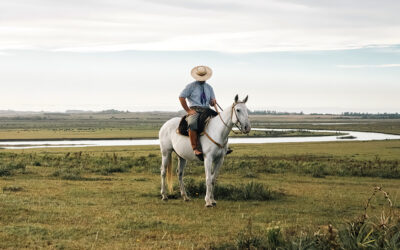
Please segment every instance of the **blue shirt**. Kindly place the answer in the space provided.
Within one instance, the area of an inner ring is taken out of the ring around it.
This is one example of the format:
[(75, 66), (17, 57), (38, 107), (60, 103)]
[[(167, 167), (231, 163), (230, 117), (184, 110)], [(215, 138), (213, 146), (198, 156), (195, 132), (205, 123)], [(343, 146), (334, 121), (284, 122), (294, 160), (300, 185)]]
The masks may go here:
[[(208, 83), (204, 82), (194, 81), (196, 82), (189, 83), (183, 90), (180, 94), (179, 97), (187, 98), (189, 105), (189, 107), (196, 106), (205, 107), (209, 107), (211, 99), (215, 99), (215, 95), (213, 89)], [(205, 98), (204, 100), (203, 98), (203, 103), (201, 96), (204, 90)]]

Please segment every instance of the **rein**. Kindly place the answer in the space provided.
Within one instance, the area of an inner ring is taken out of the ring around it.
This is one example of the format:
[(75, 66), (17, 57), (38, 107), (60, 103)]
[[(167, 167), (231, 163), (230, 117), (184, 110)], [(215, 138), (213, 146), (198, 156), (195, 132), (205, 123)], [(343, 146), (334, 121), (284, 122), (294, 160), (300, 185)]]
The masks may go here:
[[(241, 124), (238, 118), (238, 116), (235, 109), (233, 108), (239, 103), (244, 103), (242, 102), (237, 102), (232, 105), (231, 120), (232, 122), (233, 113), (234, 111), (236, 116), (237, 122), (233, 124), (238, 128), (240, 132), (237, 132), (232, 129), (231, 130), (234, 134), (238, 134), (243, 133), (237, 124), (237, 123)], [(220, 111), (219, 113), (217, 109), (218, 115), (225, 126), (228, 127), (228, 126), (222, 118), (220, 114)], [(222, 107), (217, 103), (216, 103), (221, 110), (223, 111)]]

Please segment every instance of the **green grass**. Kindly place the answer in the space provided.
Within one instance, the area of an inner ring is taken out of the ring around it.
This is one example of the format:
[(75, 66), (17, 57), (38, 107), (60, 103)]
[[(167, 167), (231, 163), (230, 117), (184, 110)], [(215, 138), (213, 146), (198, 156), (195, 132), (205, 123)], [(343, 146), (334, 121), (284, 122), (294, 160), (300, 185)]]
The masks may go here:
[[(398, 175), (400, 156), (400, 141), (374, 141), (362, 142), (298, 143), (246, 145), (232, 145), (234, 154), (227, 156), (216, 185), (220, 188), (217, 208), (204, 208), (204, 169), (200, 162), (190, 163), (185, 170), (186, 182), (192, 201), (184, 202), (175, 191), (176, 198), (165, 202), (161, 201), (159, 193), (160, 183), (159, 170), (160, 160), (158, 146), (66, 148), (16, 150), (0, 150), (0, 163), (9, 173), (0, 177), (0, 187), (3, 191), (0, 195), (0, 248), (94, 248), (98, 249), (165, 248), (213, 248), (236, 247), (242, 244), (256, 243), (281, 244), (295, 243), (305, 235), (311, 236), (321, 227), (331, 224), (344, 231), (348, 222), (362, 214), (365, 201), (369, 198), (374, 186), (381, 185), (390, 194), (397, 212), (400, 208), (398, 202), (400, 181)], [(373, 218), (380, 215), (385, 199), (377, 195), (367, 213)], [(252, 233), (249, 238), (248, 221), (251, 220)], [(268, 231), (272, 228), (279, 228), (279, 231)]]
[(345, 133), (333, 132), (316, 132), (308, 131), (301, 129), (295, 129), (297, 130), (289, 131), (260, 131), (254, 130), (252, 131), (248, 134), (237, 134), (231, 133), (232, 138), (233, 137), (302, 137), (323, 136), (339, 136), (346, 135)]
[(170, 118), (179, 115), (175, 112), (154, 112), (142, 113), (123, 113), (113, 114), (91, 113), (86, 114), (44, 113), (33, 115), (17, 115), (4, 117), (0, 116), (0, 138), (3, 140), (15, 139), (20, 140), (26, 139), (30, 140), (37, 139), (52, 139), (67, 138), (71, 139), (90, 138), (94, 139), (99, 138), (118, 138), (154, 138), (158, 136), (158, 130), (164, 122)]
[[(353, 131), (374, 132), (378, 132), (392, 134), (400, 134), (400, 119), (361, 119), (349, 118), (338, 116), (314, 116), (310, 115), (305, 117), (294, 116), (294, 118), (288, 117), (280, 117), (271, 119), (269, 116), (256, 116), (251, 119), (252, 125), (253, 127), (264, 128), (276, 128), (283, 129), (281, 128), (294, 129), (313, 129), (341, 131)], [(334, 123), (345, 123), (343, 124), (328, 124), (333, 122)]]
[[(250, 182), (241, 184), (240, 185), (220, 184), (215, 187), (214, 194), (215, 198), (220, 200), (224, 200), (243, 201), (248, 200), (261, 201), (272, 200), (280, 198), (285, 194), (281, 191), (271, 190), (269, 187), (262, 183), (251, 181)], [(204, 180), (196, 180), (192, 178), (188, 177), (184, 180), (186, 190), (189, 196), (196, 197), (204, 197), (206, 193), (206, 186)], [(173, 198), (180, 197), (179, 185), (177, 184), (174, 188), (173, 194), (171, 195)]]
[[(44, 113), (33, 115), (18, 115), (0, 116), (0, 140), (36, 140), (47, 139), (51, 140), (60, 139), (114, 139), (137, 138), (157, 138), (159, 129), (165, 121), (173, 117), (181, 116), (183, 114), (176, 112), (141, 112), (137, 113), (118, 113), (114, 114), (92, 113), (72, 114), (58, 113)], [(316, 129), (347, 130), (379, 132), (396, 134), (400, 134), (400, 119), (361, 119), (357, 117), (348, 117), (337, 115), (251, 115), (250, 119), (253, 127), (264, 128), (288, 128), (299, 129), (299, 131), (283, 132), (276, 131), (270, 132), (253, 131), (249, 136), (264, 137), (289, 136), (303, 136), (336, 135), (331, 133), (313, 133), (300, 130), (303, 129)], [(351, 124), (322, 125), (314, 123), (349, 123)], [(231, 136), (237, 136), (232, 133)]]
[[(26, 129), (22, 130), (18, 129), (0, 129), (0, 136), (1, 140), (8, 140), (12, 141), (23, 140), (54, 140), (69, 139), (73, 140), (96, 139), (143, 139), (158, 138), (158, 134), (159, 128), (150, 129), (148, 128), (139, 128), (133, 127), (131, 128), (111, 128), (75, 129)], [(231, 133), (233, 137), (290, 137), (323, 136), (337, 136), (344, 135), (343, 133), (329, 132), (314, 132), (299, 130), (301, 129), (293, 131), (251, 131), (249, 135)]]
[(95, 128), (93, 129), (27, 129), (23, 130), (15, 129), (6, 129), (0, 130), (0, 138), (3, 140), (49, 140), (72, 139), (80, 140), (81, 139), (132, 139), (134, 138), (139, 139), (158, 138), (158, 129), (124, 128)]
[(8, 176), (13, 175), (19, 172), (24, 172), (26, 168), (26, 166), (21, 162), (15, 162), (14, 158), (10, 161), (5, 163), (3, 162), (0, 163), (0, 177), (3, 176)]

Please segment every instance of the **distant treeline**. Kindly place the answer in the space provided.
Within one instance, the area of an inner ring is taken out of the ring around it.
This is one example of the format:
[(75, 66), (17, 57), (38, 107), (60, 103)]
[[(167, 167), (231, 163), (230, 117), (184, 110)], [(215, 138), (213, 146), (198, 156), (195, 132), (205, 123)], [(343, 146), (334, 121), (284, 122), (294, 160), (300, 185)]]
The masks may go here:
[(302, 112), (282, 112), (278, 111), (264, 110), (258, 110), (250, 111), (249, 109), (248, 113), (254, 115), (303, 115), (305, 114), (301, 111)]
[(344, 112), (343, 111), (342, 116), (349, 116), (360, 117), (363, 119), (398, 119), (400, 118), (400, 114), (396, 112), (397, 113), (374, 113), (376, 114), (370, 113), (351, 112)]
[(118, 114), (125, 113), (129, 113), (129, 111), (122, 111), (114, 109), (107, 109), (109, 110), (104, 110), (96, 113), (109, 114)]

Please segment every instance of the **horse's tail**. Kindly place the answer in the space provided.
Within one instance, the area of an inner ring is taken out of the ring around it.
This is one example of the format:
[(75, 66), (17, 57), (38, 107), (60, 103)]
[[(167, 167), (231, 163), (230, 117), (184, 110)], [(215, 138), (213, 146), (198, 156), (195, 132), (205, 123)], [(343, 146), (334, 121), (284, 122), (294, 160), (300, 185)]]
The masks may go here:
[(167, 171), (167, 181), (169, 193), (172, 193), (173, 189), (173, 182), (172, 165), (172, 155), (170, 155), (167, 165), (166, 169)]

